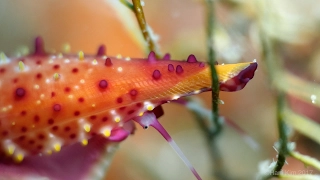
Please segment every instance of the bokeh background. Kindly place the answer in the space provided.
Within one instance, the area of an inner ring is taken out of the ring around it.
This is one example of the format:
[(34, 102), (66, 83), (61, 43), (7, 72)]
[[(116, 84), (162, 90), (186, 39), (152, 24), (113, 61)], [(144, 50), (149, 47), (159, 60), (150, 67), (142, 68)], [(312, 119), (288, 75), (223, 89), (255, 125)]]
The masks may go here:
[[(236, 124), (259, 144), (258, 149), (252, 148), (234, 128), (226, 125), (216, 144), (221, 153), (226, 168), (231, 179), (255, 179), (259, 169), (259, 163), (267, 159), (276, 160), (276, 152), (273, 148), (274, 142), (278, 141), (274, 87), (267, 75), (265, 65), (260, 56), (259, 28), (263, 29), (267, 35), (279, 42), (278, 51), (286, 70), (304, 79), (315, 83), (319, 81), (319, 59), (320, 3), (316, 0), (270, 0), (266, 2), (259, 0), (222, 0), (216, 2), (216, 17), (215, 44), (219, 63), (233, 63), (257, 60), (259, 67), (254, 79), (241, 91), (232, 93), (221, 93), (219, 98), (225, 102), (220, 107), (220, 114)], [(33, 38), (39, 35), (43, 37), (45, 41), (46, 49), (51, 52), (59, 52), (67, 42), (71, 46), (71, 52), (75, 53), (81, 50), (87, 53), (95, 53), (97, 48), (101, 44), (107, 44), (107, 55), (118, 55), (134, 57), (147, 57), (147, 50), (134, 15), (131, 11), (117, 0), (96, 0), (92, 1), (82, 0), (75, 1), (53, 0), (38, 1), (2, 0), (0, 4), (0, 50), (9, 55), (22, 55), (32, 51)], [(158, 42), (163, 53), (167, 52), (171, 53), (173, 59), (181, 60), (187, 58), (189, 54), (195, 54), (200, 61), (207, 61), (206, 44), (206, 14), (204, 0), (144, 0), (144, 8), (146, 20), (158, 37)], [(162, 137), (153, 129), (144, 130), (138, 127), (136, 133), (120, 144), (119, 148), (115, 154), (106, 178), (108, 180), (171, 179), (179, 180), (194, 179), (188, 169)], [(210, 149), (202, 132), (192, 114), (187, 108), (173, 103), (164, 105), (165, 115), (159, 119), (204, 179), (213, 179), (213, 161), (210, 155)], [(289, 101), (294, 110), (319, 122), (319, 112), (312, 104), (290, 95)], [(297, 147), (299, 151), (319, 158), (319, 146), (315, 143), (302, 135), (293, 131), (291, 140), (297, 142)], [(285, 169), (299, 170), (308, 168), (301, 163), (289, 158)], [(211, 92), (195, 96), (198, 100), (203, 102), (204, 107), (210, 109), (211, 105)]]

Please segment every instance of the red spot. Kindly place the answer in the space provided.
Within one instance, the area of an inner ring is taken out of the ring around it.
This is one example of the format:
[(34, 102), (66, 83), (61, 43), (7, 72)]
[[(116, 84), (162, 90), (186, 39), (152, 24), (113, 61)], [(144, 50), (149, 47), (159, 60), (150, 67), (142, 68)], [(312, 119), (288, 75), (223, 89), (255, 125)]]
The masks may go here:
[(7, 136), (9, 134), (8, 131), (6, 131), (6, 130), (2, 132), (2, 136)]
[(72, 73), (77, 73), (78, 72), (78, 68), (73, 68), (72, 71)]
[(42, 61), (41, 63), (41, 60), (37, 60), (36, 63), (37, 65), (41, 65)]
[(132, 114), (136, 111), (134, 110), (130, 110), (129, 112), (128, 110), (128, 115)]
[(17, 88), (16, 91), (16, 93), (15, 93), (17, 97), (21, 98), (25, 96), (26, 92), (23, 88)]
[(24, 136), (20, 136), (19, 139), (21, 141), (25, 140), (25, 136), (23, 135)]
[(112, 66), (113, 65), (112, 62), (110, 58), (107, 58), (105, 62), (105, 66)]
[(122, 103), (123, 101), (124, 100), (120, 97), (118, 97), (116, 101), (118, 102), (116, 103)]
[(42, 78), (42, 74), (40, 73), (39, 72), (36, 76), (37, 79), (41, 79)]
[(153, 75), (152, 74), (153, 79), (157, 80), (160, 79), (161, 75), (160, 71), (158, 70), (154, 70)]
[(75, 111), (74, 114), (74, 116), (79, 116), (80, 114), (80, 112), (79, 111)]
[(71, 128), (68, 126), (67, 126), (63, 129), (67, 132), (70, 131)]
[(26, 132), (27, 130), (27, 128), (23, 126), (21, 129), (21, 132)]
[(49, 119), (48, 122), (48, 124), (52, 125), (53, 123), (54, 125), (54, 120), (53, 119)]
[(42, 150), (43, 148), (43, 146), (42, 145), (38, 145), (37, 148), (38, 150)]
[(13, 81), (13, 83), (17, 83), (18, 82), (18, 78), (14, 78)]
[(92, 131), (91, 136), (96, 136), (98, 134), (94, 132), (93, 133)]
[(51, 92), (51, 97), (54, 97), (55, 96), (55, 92)]
[(77, 100), (81, 103), (84, 102), (84, 98), (82, 97), (81, 97)]
[(7, 70), (5, 68), (1, 68), (0, 71), (0, 73), (3, 73)]
[(173, 72), (175, 69), (173, 65), (172, 64), (168, 64), (168, 70), (169, 72)]
[(108, 117), (103, 117), (102, 120), (104, 122), (106, 122), (108, 119)]
[(103, 89), (107, 88), (108, 86), (108, 82), (105, 80), (101, 80), (99, 83), (99, 87)]
[(53, 131), (57, 131), (58, 130), (58, 126), (54, 126), (51, 128)]
[(53, 66), (53, 70), (54, 69), (56, 70), (60, 68), (60, 65), (57, 64)]
[(35, 115), (34, 118), (34, 122), (39, 122), (40, 121), (40, 117), (37, 115)]
[(120, 107), (119, 110), (122, 111), (126, 109), (126, 107)]
[(142, 103), (137, 103), (136, 106), (138, 107), (142, 107)]
[(45, 137), (43, 134), (38, 134), (38, 139), (43, 140)]
[(92, 120), (95, 120), (96, 118), (96, 116), (94, 115), (92, 116), (90, 116), (91, 121)]
[(31, 145), (32, 145), (36, 142), (34, 140), (30, 140), (29, 143)]
[(177, 65), (176, 69), (176, 73), (179, 74), (183, 73), (183, 69), (181, 65)]
[(21, 111), (20, 115), (21, 113), (21, 116), (25, 116), (26, 115), (26, 111)]
[(63, 90), (68, 93), (69, 92), (71, 91), (70, 87), (67, 87)]
[(69, 136), (72, 140), (73, 139), (76, 137), (76, 133), (75, 135), (74, 133)]
[(138, 91), (134, 89), (130, 90), (129, 94), (132, 96), (136, 96), (138, 93)]

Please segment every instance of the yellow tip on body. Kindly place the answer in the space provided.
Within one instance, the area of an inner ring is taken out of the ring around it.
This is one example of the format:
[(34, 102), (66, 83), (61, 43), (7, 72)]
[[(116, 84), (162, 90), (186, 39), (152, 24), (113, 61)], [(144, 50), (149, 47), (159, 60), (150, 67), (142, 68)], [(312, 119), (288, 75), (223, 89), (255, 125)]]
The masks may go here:
[(7, 60), (7, 56), (4, 54), (6, 53), (0, 52), (0, 61), (6, 62), (5, 61)]
[(78, 55), (79, 60), (84, 60), (84, 52), (82, 51), (80, 51), (79, 50)]
[(19, 61), (18, 66), (19, 66), (19, 70), (22, 71), (24, 71), (25, 67), (24, 63), (21, 61)]
[(14, 151), (15, 151), (15, 147), (13, 145), (9, 145), (8, 148), (8, 153), (9, 155), (13, 155)]
[(54, 149), (57, 153), (58, 152), (61, 150), (61, 144), (60, 143), (56, 143), (55, 145), (54, 143)]
[(53, 73), (55, 74), (53, 76), (54, 80), (58, 80), (60, 77), (61, 76), (57, 73)]
[(148, 105), (147, 108), (148, 111), (152, 111), (154, 108), (154, 106), (152, 105)]
[(88, 144), (88, 140), (87, 139), (83, 139), (81, 142), (83, 146), (86, 146)]
[(115, 119), (115, 123), (116, 121), (117, 123), (120, 122), (121, 118), (120, 120), (120, 117), (116, 117)]
[(91, 128), (89, 124), (85, 124), (83, 127), (86, 132), (90, 132), (90, 130)]
[(93, 65), (97, 65), (98, 63), (98, 62), (95, 58), (92, 62)]
[(119, 53), (116, 57), (116, 58), (121, 59), (122, 57), (121, 53), (120, 55)]
[(14, 160), (18, 163), (19, 163), (24, 159), (24, 155), (22, 153), (18, 153), (15, 157)]
[(66, 43), (63, 45), (63, 52), (66, 53), (70, 53), (71, 49), (71, 48), (70, 44)]
[(110, 137), (111, 133), (112, 132), (108, 129), (103, 132), (103, 133), (106, 137)]
[(143, 114), (145, 113), (141, 112), (140, 111), (139, 116), (143, 116)]
[(51, 149), (50, 151), (49, 149), (47, 152), (48, 155), (51, 155), (52, 153)]

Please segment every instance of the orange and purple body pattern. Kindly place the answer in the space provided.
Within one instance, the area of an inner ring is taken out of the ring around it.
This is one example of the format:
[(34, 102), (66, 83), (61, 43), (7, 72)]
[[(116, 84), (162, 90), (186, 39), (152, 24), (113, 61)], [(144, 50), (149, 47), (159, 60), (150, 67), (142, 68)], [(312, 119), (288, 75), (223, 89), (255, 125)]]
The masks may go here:
[[(131, 120), (135, 120), (144, 126), (152, 125), (139, 120), (149, 113), (154, 113), (156, 117), (161, 115), (160, 105), (186, 96), (200, 93), (211, 89), (211, 83), (210, 68), (206, 63), (198, 62), (194, 56), (190, 55), (186, 61), (175, 61), (166, 56), (162, 59), (156, 59), (154, 53), (150, 53), (149, 57), (145, 59), (123, 58), (110, 57), (105, 54), (105, 48), (101, 46), (96, 55), (84, 55), (81, 51), (78, 55), (58, 54), (47, 54), (44, 50), (42, 38), (35, 38), (35, 53), (27, 56), (11, 58), (2, 55), (0, 62), (0, 145), (1, 159), (11, 158), (18, 162), (29, 156), (47, 155), (58, 152), (66, 146), (75, 143), (88, 144), (88, 140), (97, 135), (101, 135), (112, 141), (121, 141), (133, 132), (134, 128)], [(216, 65), (220, 84), (220, 91), (236, 91), (242, 89), (253, 76), (257, 66), (256, 62), (223, 65)]]

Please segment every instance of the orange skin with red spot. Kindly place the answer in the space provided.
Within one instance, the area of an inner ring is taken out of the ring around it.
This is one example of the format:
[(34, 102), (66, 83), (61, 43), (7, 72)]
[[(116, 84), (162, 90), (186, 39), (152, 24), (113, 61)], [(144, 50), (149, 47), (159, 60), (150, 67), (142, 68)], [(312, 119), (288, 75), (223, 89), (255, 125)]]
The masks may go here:
[[(18, 58), (10, 58), (10, 62), (0, 64), (0, 151), (14, 156), (18, 155), (43, 154), (59, 151), (59, 148), (55, 149), (56, 144), (63, 146), (89, 139), (96, 134), (103, 134), (108, 138), (112, 133), (112, 129), (123, 126), (124, 123), (161, 104), (187, 95), (200, 93), (211, 88), (211, 80), (209, 66), (199, 62), (191, 63), (184, 61), (161, 60), (153, 61), (146, 59), (118, 59), (110, 56), (112, 64), (106, 64), (106, 56), (86, 56), (80, 59), (75, 56), (35, 55)], [(256, 63), (240, 63), (228, 65), (216, 65), (219, 77), (219, 82), (222, 84), (235, 77), (250, 66), (255, 65), (253, 73), (256, 68)], [(18, 87), (25, 91), (22, 96), (17, 94)], [(24, 69), (19, 71), (19, 61), (23, 61)], [(177, 73), (178, 64), (183, 68), (183, 73)], [(168, 71), (168, 64), (173, 64), (174, 71)], [(9, 146), (14, 147), (14, 152), (9, 153)], [(159, 71), (160, 75), (154, 76), (155, 69)], [(103, 86), (99, 85), (100, 81), (108, 82)]]

